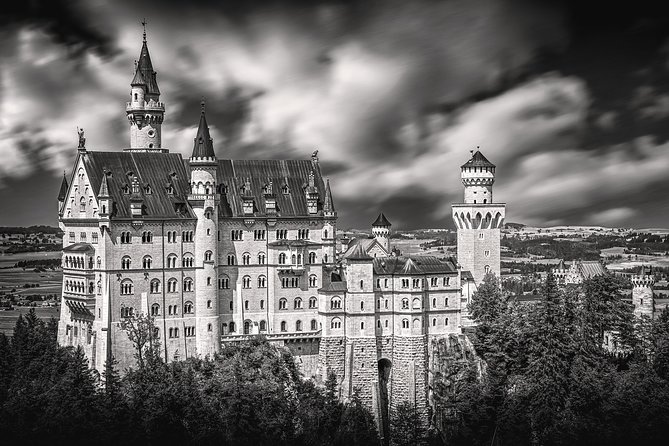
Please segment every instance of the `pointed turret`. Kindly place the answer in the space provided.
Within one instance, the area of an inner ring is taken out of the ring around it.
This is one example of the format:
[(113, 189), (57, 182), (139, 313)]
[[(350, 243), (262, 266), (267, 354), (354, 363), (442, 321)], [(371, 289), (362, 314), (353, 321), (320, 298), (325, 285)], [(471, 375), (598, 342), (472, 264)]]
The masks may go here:
[(69, 187), (66, 176), (65, 172), (63, 172), (63, 178), (61, 184), (60, 190), (58, 196), (58, 201), (62, 203), (63, 202), (64, 202), (67, 196), (68, 187)]
[(323, 210), (325, 216), (336, 216), (336, 211), (334, 205), (331, 191), (330, 187), (329, 178), (326, 182), (325, 201), (324, 199)]
[(373, 224), (372, 222), (372, 227), (390, 227), (392, 226), (383, 213), (380, 213), (375, 222)]
[(109, 196), (108, 185), (106, 172), (104, 175), (103, 173), (101, 184), (98, 195), (98, 198), (108, 198)]
[(160, 95), (160, 90), (159, 90), (156, 78), (156, 73), (153, 68), (146, 40), (146, 32), (143, 33), (143, 43), (137, 65), (135, 78), (137, 78), (137, 73), (139, 73), (143, 82), (147, 87), (146, 95)]
[(201, 159), (208, 160), (210, 159), (215, 160), (216, 157), (213, 146), (213, 141), (210, 135), (209, 128), (206, 120), (205, 111), (205, 104), (202, 100), (201, 107), (201, 114), (197, 133), (194, 141), (194, 145), (191, 160), (195, 159), (199, 160)]
[(391, 224), (388, 220), (383, 213), (380, 213), (376, 220), (372, 224), (372, 234), (377, 241), (385, 250), (388, 255), (390, 254), (390, 248), (389, 239)]

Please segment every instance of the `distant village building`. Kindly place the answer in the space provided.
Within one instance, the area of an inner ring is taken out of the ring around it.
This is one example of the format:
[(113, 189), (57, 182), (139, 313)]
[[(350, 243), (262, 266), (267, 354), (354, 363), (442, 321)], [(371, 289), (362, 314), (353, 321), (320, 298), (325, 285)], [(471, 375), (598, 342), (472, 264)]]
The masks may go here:
[(609, 274), (601, 261), (579, 261), (565, 262), (561, 259), (559, 265), (551, 271), (560, 285), (573, 284), (579, 284), (586, 280), (596, 276)]
[(492, 200), (495, 167), (478, 150), (460, 170), (465, 190), (463, 203), (453, 205), (453, 218), (458, 229), (458, 259), (427, 256), (404, 256), (390, 248), (391, 222), (382, 214), (371, 224), (371, 236), (345, 240), (337, 247), (337, 216), (330, 184), (322, 175), (317, 152), (305, 160), (220, 160), (215, 152), (203, 105), (190, 159), (162, 147), (161, 130), (165, 111), (145, 36), (125, 108), (130, 128), (130, 146), (119, 152), (90, 151), (80, 142), (71, 176), (64, 178), (58, 197), (59, 223), (64, 232), (62, 305), (58, 333), (59, 344), (83, 347), (93, 367), (100, 371), (113, 356), (123, 368), (134, 364), (133, 347), (120, 327), (123, 320), (138, 314), (152, 315), (165, 361), (216, 354), (224, 344), (263, 334), (269, 341), (290, 348), (306, 377), (323, 382), (332, 371), (337, 375), (342, 398), (350, 398), (356, 390), (381, 422), (401, 401), (410, 401), (425, 415), (428, 410), (430, 347), (434, 340), (458, 333), (467, 325), (465, 309), (473, 291), (487, 272), (500, 274), (500, 231), (505, 215), (505, 205)]

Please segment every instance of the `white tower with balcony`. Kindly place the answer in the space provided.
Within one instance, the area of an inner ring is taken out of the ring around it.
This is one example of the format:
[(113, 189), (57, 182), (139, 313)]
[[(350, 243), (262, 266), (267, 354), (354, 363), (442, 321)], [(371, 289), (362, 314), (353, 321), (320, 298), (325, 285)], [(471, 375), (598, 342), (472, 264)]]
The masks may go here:
[(452, 204), (452, 215), (457, 231), (457, 252), (458, 262), (462, 269), (471, 273), (476, 285), (480, 284), (488, 271), (500, 277), (500, 248), (501, 228), (504, 224), (505, 212), (505, 204), (493, 202), (493, 185), (495, 178), (495, 165), (486, 159), (480, 151), (475, 151), (470, 160), (461, 166), (461, 176), (464, 187), (464, 203)]
[(148, 50), (146, 38), (146, 30), (143, 32), (143, 43), (139, 59), (136, 63), (135, 72), (131, 85), (131, 93), (130, 100), (126, 105), (126, 113), (131, 127), (130, 138), (130, 151), (161, 151), (161, 127), (163, 122), (165, 110), (164, 104), (159, 101), (160, 92)]

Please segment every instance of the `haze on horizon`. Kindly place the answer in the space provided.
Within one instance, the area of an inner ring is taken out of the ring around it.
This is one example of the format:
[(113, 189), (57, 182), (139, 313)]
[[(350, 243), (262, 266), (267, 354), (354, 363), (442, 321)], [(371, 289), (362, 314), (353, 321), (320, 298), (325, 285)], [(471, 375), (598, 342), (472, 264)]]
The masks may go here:
[(463, 197), (458, 168), (477, 146), (497, 167), (495, 200), (507, 202), (507, 221), (533, 225), (596, 225), (622, 227), (666, 227), (669, 214), (669, 124), (669, 21), (660, 3), (643, 0), (634, 3), (512, 0), (391, 1), (348, 0), (228, 2), (205, 1), (37, 1), (12, 4), (0, 17), (0, 226), (57, 223), (56, 198), (63, 171), (71, 169), (77, 146), (76, 126), (84, 127), (89, 150), (120, 150), (128, 145), (129, 131), (124, 109), (133, 69), (141, 44), (141, 20), (146, 16), (149, 48), (167, 110), (163, 138), (164, 146), (187, 157), (192, 149), (201, 98), (206, 97), (208, 118), (219, 158), (307, 158), (317, 148), (324, 174), (330, 178), (341, 228), (366, 228), (382, 210), (397, 229), (452, 227), (449, 206)]

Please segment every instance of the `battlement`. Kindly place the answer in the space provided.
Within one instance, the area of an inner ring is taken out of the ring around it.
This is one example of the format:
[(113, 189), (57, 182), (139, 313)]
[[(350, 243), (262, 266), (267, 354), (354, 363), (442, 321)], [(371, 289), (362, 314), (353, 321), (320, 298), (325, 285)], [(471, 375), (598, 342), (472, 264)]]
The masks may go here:
[(455, 225), (459, 229), (500, 229), (504, 223), (505, 213), (505, 203), (475, 204), (462, 203), (462, 204), (452, 204), (452, 214)]
[(165, 112), (165, 106), (163, 102), (149, 101), (140, 106), (133, 105), (133, 102), (126, 102), (126, 111), (135, 111), (139, 110), (152, 111), (160, 111)]
[(634, 287), (652, 287), (654, 283), (654, 277), (649, 275), (633, 275), (630, 279)]

